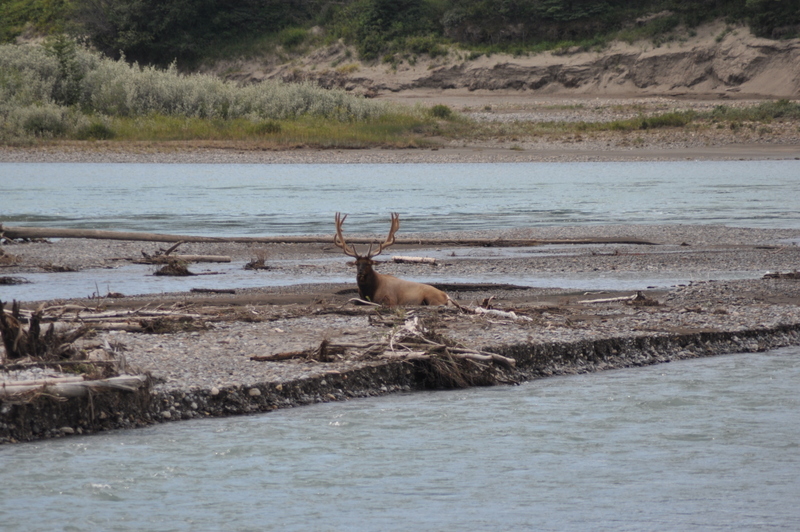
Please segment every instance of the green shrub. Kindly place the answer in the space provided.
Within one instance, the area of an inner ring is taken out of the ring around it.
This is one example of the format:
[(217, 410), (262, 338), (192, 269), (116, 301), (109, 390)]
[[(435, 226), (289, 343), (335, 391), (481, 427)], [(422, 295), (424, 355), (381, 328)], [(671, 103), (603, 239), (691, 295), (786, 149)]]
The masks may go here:
[(57, 116), (51, 113), (44, 111), (31, 113), (23, 123), (23, 127), (26, 132), (37, 137), (44, 137), (59, 136), (66, 132), (66, 128), (62, 120)]
[(786, 99), (782, 99), (777, 101), (764, 102), (756, 106), (743, 108), (734, 108), (723, 105), (716, 106), (710, 113), (711, 118), (717, 120), (746, 121), (769, 121), (782, 118), (793, 119), (800, 119), (800, 103), (792, 102)]
[(427, 35), (423, 36), (413, 36), (406, 39), (404, 49), (411, 53), (419, 55), (425, 54), (433, 58), (435, 57), (447, 55), (447, 49), (439, 43), (439, 41), (434, 35)]
[(64, 135), (70, 130), (71, 122), (68, 111), (60, 107), (53, 105), (47, 105), (28, 108), (21, 110), (17, 117), (21, 124), (22, 130), (27, 134), (39, 138), (51, 138), (60, 137)]
[[(254, 85), (240, 86), (209, 75), (182, 75), (174, 64), (166, 69), (128, 64), (123, 60), (112, 60), (78, 46), (74, 59), (83, 74), (73, 79), (69, 92), (70, 101), (88, 113), (110, 116), (140, 116), (152, 114), (206, 118), (246, 118), (254, 120), (279, 120), (307, 115), (347, 121), (379, 116), (389, 111), (386, 103), (366, 99), (339, 89), (328, 90), (311, 83), (292, 84), (272, 81)], [(58, 58), (46, 53), (41, 46), (23, 45), (0, 45), (0, 100), (20, 106), (39, 105), (47, 103), (68, 103), (58, 94), (62, 72)]]
[(307, 36), (307, 31), (302, 28), (285, 28), (278, 33), (278, 40), (282, 46), (290, 50), (295, 48), (304, 42)]
[(389, 53), (400, 53), (405, 51), (405, 40), (421, 38), (419, 46), (431, 48), (430, 44), (425, 43), (425, 36), (436, 34), (439, 23), (440, 14), (438, 10), (438, 3), (424, 0), (354, 0), (338, 10), (331, 26), (332, 34), (356, 45), (361, 59), (368, 61), (375, 60)]
[(673, 112), (655, 116), (652, 117), (642, 118), (638, 129), (651, 129), (669, 127), (683, 127), (690, 123), (694, 117), (694, 113), (690, 112)]
[(256, 124), (253, 130), (254, 134), (259, 135), (268, 135), (277, 134), (282, 131), (282, 127), (280, 123), (273, 121), (267, 121)]
[(450, 107), (446, 105), (442, 104), (437, 104), (430, 109), (430, 113), (433, 117), (441, 119), (448, 119), (452, 117), (453, 113)]
[(113, 139), (116, 135), (114, 131), (107, 124), (100, 122), (94, 122), (89, 125), (79, 129), (76, 136), (79, 140), (108, 140)]

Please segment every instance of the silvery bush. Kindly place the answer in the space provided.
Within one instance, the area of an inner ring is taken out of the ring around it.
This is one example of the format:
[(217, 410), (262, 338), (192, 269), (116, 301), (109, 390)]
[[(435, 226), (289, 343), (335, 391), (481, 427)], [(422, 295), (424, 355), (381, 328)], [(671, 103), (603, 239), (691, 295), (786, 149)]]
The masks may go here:
[(243, 86), (204, 74), (183, 75), (173, 65), (166, 69), (129, 64), (123, 59), (115, 61), (80, 46), (68, 43), (60, 46), (2, 44), (0, 50), (0, 136), (7, 138), (36, 131), (38, 136), (57, 136), (85, 126), (88, 119), (79, 120), (76, 114), (133, 117), (157, 114), (169, 116), (230, 119), (243, 118), (254, 120), (289, 119), (307, 115), (344, 121), (363, 120), (386, 114), (389, 109), (386, 104), (365, 99), (340, 90), (326, 90), (310, 83), (291, 84), (275, 81)]

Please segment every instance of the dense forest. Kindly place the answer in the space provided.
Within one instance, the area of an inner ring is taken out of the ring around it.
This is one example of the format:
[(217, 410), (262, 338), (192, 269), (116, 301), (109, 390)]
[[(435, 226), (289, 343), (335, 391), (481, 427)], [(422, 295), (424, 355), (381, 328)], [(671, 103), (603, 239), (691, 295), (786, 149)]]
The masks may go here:
[(342, 39), (356, 47), (362, 60), (376, 60), (401, 51), (433, 55), (443, 52), (443, 45), (457, 45), (469, 49), (505, 51), (515, 53), (568, 44), (583, 46), (599, 45), (613, 38), (656, 38), (679, 27), (690, 29), (712, 19), (723, 18), (729, 22), (747, 24), (756, 35), (779, 39), (800, 36), (800, 0), (296, 0), (0, 0), (0, 42), (11, 42), (20, 35), (66, 33), (87, 41), (109, 56), (148, 64), (189, 66), (222, 50), (253, 50), (253, 43), (273, 42), (290, 51), (308, 42)]

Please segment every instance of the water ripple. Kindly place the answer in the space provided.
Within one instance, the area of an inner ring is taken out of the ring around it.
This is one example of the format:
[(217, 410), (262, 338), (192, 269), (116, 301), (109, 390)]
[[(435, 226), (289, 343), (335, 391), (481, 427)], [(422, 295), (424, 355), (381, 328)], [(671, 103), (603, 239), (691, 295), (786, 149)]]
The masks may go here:
[(184, 234), (231, 236), (329, 233), (334, 211), (351, 213), (347, 223), (352, 232), (384, 233), (389, 211), (401, 212), (404, 231), (415, 232), (532, 227), (547, 225), (583, 225), (633, 223), (704, 223), (751, 227), (800, 228), (800, 161), (772, 161), (467, 164), (318, 165), (75, 164), (0, 163), (0, 222), (12, 225), (130, 230)]

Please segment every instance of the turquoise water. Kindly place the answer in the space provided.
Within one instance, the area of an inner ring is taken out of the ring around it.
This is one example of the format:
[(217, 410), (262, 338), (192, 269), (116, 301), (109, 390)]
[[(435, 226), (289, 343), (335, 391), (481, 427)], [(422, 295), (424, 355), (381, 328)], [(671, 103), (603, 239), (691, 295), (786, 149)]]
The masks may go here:
[(485, 229), (565, 225), (636, 223), (708, 223), (750, 227), (800, 228), (800, 161), (774, 161), (462, 164), (269, 165), (102, 164), (0, 164), (0, 222), (10, 225), (146, 231), (211, 236), (257, 236), (330, 233), (334, 212), (349, 212), (348, 225), (351, 231), (384, 233), (389, 211), (401, 212), (404, 232)]
[[(800, 520), (796, 499), (800, 489), (800, 350), (793, 348), (766, 353), (730, 356), (534, 382), (520, 386), (408, 395), (321, 405), (249, 417), (182, 422), (136, 430), (0, 447), (0, 530), (238, 530), (797, 530)], [(800, 228), (800, 161), (719, 162), (589, 163), (471, 165), (240, 165), (0, 164), (0, 222), (18, 225), (148, 231), (224, 236), (329, 233), (334, 211), (350, 212), (351, 231), (384, 233), (388, 211), (402, 212), (404, 232), (627, 223), (710, 223), (749, 227)]]
[(717, 530), (796, 530), (800, 522), (800, 395), (800, 348), (789, 348), (765, 353), (735, 355), (537, 381), (518, 386), (402, 395), (312, 406), (253, 416), (181, 422), (134, 430), (0, 447), (0, 529), (11, 531), (92, 530), (210, 531), (321, 530), (329, 531), (598, 530), (712, 531)]

